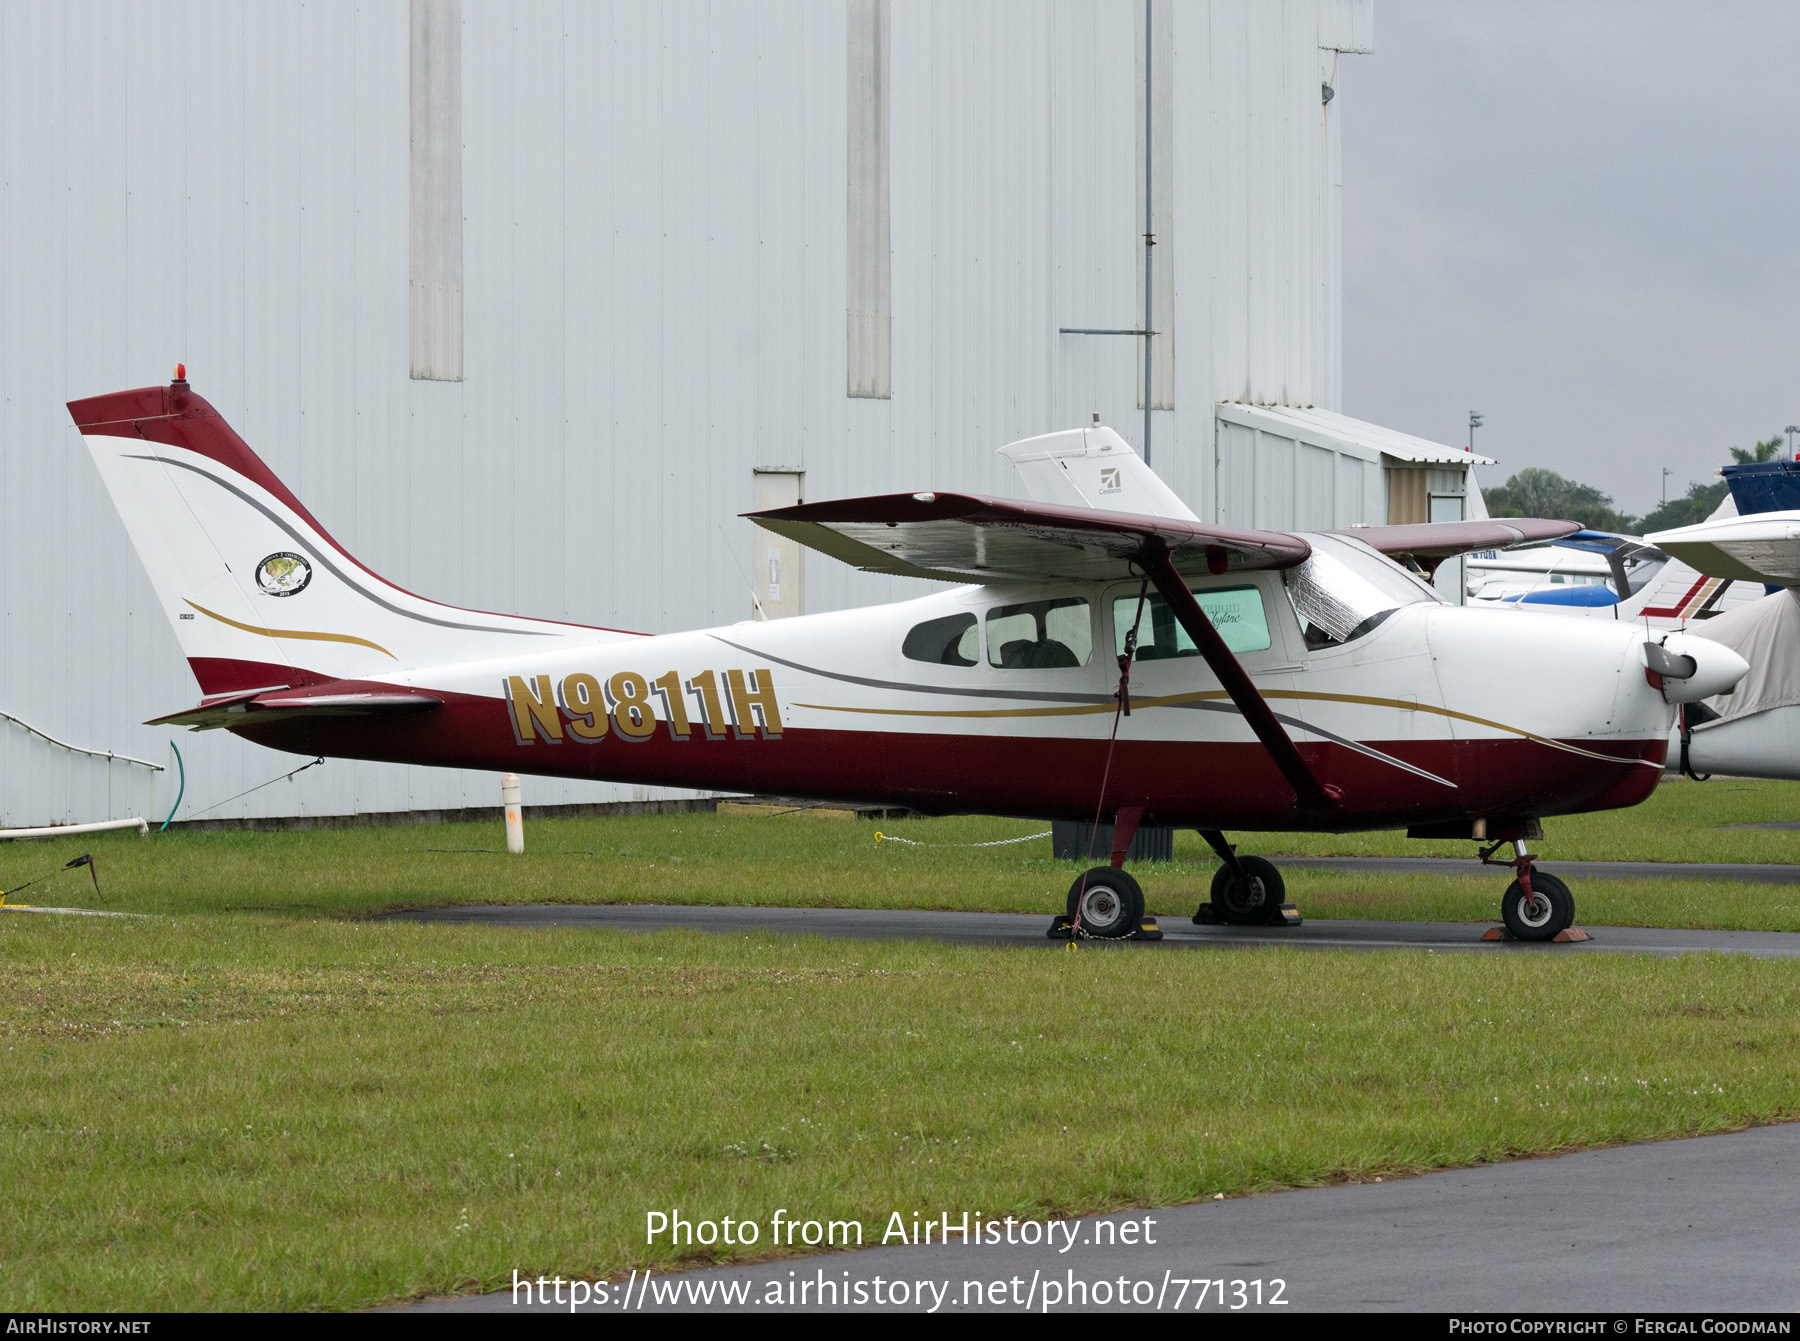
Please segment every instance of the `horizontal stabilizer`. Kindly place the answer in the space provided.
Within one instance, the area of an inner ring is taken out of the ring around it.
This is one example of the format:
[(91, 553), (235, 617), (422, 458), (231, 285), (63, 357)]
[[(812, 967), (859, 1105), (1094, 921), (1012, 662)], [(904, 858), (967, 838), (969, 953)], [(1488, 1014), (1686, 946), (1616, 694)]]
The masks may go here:
[(300, 717), (390, 716), (432, 710), (443, 702), (433, 695), (391, 687), (359, 688), (341, 681), (294, 690), (282, 689), (219, 697), (186, 711), (151, 720), (147, 725), (181, 725), (199, 731), (226, 728)]
[(954, 581), (1105, 580), (1133, 575), (1132, 562), (1153, 550), (1164, 549), (1182, 574), (1288, 568), (1304, 561), (1312, 550), (1306, 539), (1289, 533), (1228, 528), (1178, 519), (958, 494), (925, 492), (813, 503), (745, 515), (762, 527), (864, 570), (894, 575)]
[(1709, 577), (1757, 582), (1778, 586), (1800, 586), (1800, 511), (1783, 511), (1717, 519), (1644, 537), (1646, 541)]
[(1554, 540), (1580, 532), (1580, 525), (1572, 521), (1519, 518), (1506, 518), (1403, 525), (1358, 527), (1343, 533), (1391, 557), (1407, 555), (1426, 560), (1440, 560), (1476, 550), (1505, 549), (1523, 544)]
[(1115, 430), (1096, 424), (1089, 428), (1064, 431), (1014, 442), (997, 450), (1015, 466), (1032, 501), (1197, 522), (1198, 518)]

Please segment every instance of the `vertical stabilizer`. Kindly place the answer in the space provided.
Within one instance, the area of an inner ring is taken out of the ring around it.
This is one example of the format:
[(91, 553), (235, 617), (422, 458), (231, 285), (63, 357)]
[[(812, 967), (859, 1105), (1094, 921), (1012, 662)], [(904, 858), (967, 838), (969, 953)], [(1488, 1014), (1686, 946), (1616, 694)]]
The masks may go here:
[(1725, 466), (1719, 472), (1726, 481), (1738, 515), (1746, 516), (1769, 512), (1800, 510), (1800, 461), (1777, 460)]
[(562, 639), (604, 640), (621, 635), (559, 623), (463, 610), (418, 597), (375, 575), (340, 546), (211, 405), (192, 391), (180, 369), (175, 382), (69, 402), (71, 412), (204, 693), (209, 695), (383, 675), (409, 668), (523, 651)]

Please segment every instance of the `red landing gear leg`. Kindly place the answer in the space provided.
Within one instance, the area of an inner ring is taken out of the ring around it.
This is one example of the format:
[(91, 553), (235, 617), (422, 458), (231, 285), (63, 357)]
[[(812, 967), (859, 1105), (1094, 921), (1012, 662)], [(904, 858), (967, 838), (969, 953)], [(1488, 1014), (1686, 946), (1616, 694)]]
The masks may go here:
[(1133, 806), (1120, 809), (1116, 814), (1110, 864), (1113, 869), (1122, 869), (1132, 842), (1145, 814), (1145, 806)]

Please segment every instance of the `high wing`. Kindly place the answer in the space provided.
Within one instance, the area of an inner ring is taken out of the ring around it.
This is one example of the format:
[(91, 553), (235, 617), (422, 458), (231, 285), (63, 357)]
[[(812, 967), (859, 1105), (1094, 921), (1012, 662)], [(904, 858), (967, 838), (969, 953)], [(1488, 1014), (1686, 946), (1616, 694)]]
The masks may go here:
[(1295, 534), (1214, 526), (1185, 520), (962, 494), (923, 492), (824, 502), (745, 514), (755, 524), (866, 571), (951, 581), (1104, 580), (1133, 575), (1132, 564), (1152, 552), (1165, 554), (1176, 571), (1188, 574), (1287, 568), (1303, 562), (1312, 552), (1307, 540)]
[(1679, 559), (1707, 577), (1758, 582), (1776, 586), (1800, 586), (1800, 511), (1782, 511), (1720, 518), (1644, 537), (1647, 542)]
[(200, 731), (304, 717), (389, 716), (426, 711), (440, 707), (443, 700), (435, 696), (392, 686), (362, 682), (333, 682), (294, 688), (283, 686), (208, 697), (194, 708), (152, 720), (147, 725), (181, 725)]
[(1580, 532), (1580, 524), (1570, 521), (1518, 518), (1361, 527), (1341, 532), (1391, 557), (1410, 557), (1429, 564), (1475, 550), (1504, 549), (1523, 544), (1554, 540)]

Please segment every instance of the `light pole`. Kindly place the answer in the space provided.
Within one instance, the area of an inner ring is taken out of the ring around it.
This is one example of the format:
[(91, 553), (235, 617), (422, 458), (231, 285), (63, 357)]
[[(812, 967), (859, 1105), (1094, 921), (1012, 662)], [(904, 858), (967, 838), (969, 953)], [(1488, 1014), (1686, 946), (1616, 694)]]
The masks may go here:
[(1473, 450), (1473, 438), (1475, 429), (1483, 426), (1483, 416), (1478, 412), (1471, 410), (1469, 414), (1469, 433), (1467, 451), (1472, 454)]
[(1793, 450), (1793, 436), (1796, 432), (1800, 432), (1800, 425), (1788, 425), (1784, 431), (1788, 438), (1788, 452), (1790, 459), (1795, 459), (1800, 460), (1800, 457), (1795, 457)]
[(1666, 506), (1668, 500), (1667, 495), (1667, 481), (1672, 472), (1670, 468), (1664, 467), (1661, 472), (1662, 476), (1662, 503)]

